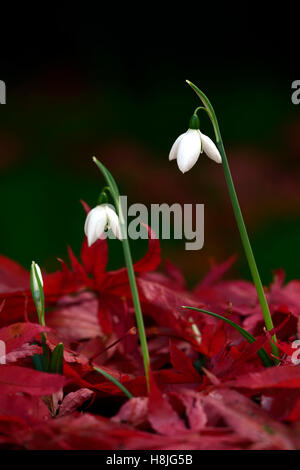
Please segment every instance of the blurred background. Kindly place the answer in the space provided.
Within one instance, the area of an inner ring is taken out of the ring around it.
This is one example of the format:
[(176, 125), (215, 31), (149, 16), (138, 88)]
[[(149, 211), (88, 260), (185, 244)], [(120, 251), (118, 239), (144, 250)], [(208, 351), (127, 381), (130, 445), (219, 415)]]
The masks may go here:
[[(67, 243), (78, 256), (83, 238), (84, 213), (79, 200), (95, 205), (104, 180), (90, 159), (95, 154), (113, 173), (129, 203), (140, 202), (150, 207), (150, 203), (205, 203), (205, 245), (201, 251), (184, 251), (184, 241), (162, 240), (163, 257), (179, 265), (191, 286), (198, 281), (213, 262), (220, 262), (236, 252), (238, 260), (230, 276), (249, 276), (223, 176), (222, 168), (203, 156), (192, 171), (182, 176), (174, 162), (168, 163), (169, 150), (176, 137), (186, 130), (191, 113), (200, 104), (197, 97), (185, 83), (187, 78), (197, 84), (209, 97), (215, 107), (242, 209), (264, 283), (271, 282), (273, 269), (284, 268), (288, 279), (300, 277), (300, 107), (291, 102), (291, 83), (300, 78), (296, 36), (296, 11), (290, 12), (288, 22), (283, 16), (275, 21), (247, 2), (229, 11), (228, 6), (213, 5), (210, 11), (203, 10), (203, 3), (162, 11), (162, 5), (155, 10), (114, 6), (111, 11), (52, 6), (31, 14), (19, 7), (1, 29), (0, 78), (6, 82), (8, 103), (0, 108), (0, 252), (29, 268), (32, 258), (50, 271), (58, 268), (57, 257), (67, 259)], [(111, 241), (109, 267), (116, 268), (124, 264), (118, 241)], [(132, 243), (134, 258), (139, 258), (146, 251), (146, 241)], [(204, 114), (201, 124), (203, 132), (213, 137), (213, 131)]]

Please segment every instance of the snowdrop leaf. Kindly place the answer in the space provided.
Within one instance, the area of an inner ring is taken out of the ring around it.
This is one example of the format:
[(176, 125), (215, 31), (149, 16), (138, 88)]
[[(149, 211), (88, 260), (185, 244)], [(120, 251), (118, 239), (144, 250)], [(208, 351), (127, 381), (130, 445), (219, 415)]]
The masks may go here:
[[(254, 337), (248, 332), (242, 328), (242, 327), (231, 320), (218, 314), (201, 309), (195, 307), (183, 306), (183, 308), (199, 311), (203, 313), (211, 316), (221, 320), (229, 324), (234, 328), (250, 343), (252, 343), (256, 341)], [(265, 348), (260, 348), (257, 353), (265, 366), (270, 366), (274, 365), (273, 363), (264, 349)]]
[(51, 354), (51, 357), (49, 367), (49, 372), (58, 374), (62, 374), (63, 372), (63, 359), (64, 345), (60, 342), (55, 348)]
[(122, 384), (114, 377), (106, 371), (101, 368), (97, 367), (94, 367), (94, 370), (101, 374), (119, 388), (128, 398), (132, 398), (133, 397), (131, 393), (127, 390), (125, 386)]

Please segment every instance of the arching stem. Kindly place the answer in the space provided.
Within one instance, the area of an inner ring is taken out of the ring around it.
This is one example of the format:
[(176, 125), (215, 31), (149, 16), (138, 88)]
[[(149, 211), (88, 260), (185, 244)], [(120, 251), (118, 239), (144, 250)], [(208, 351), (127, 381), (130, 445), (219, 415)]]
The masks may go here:
[[(212, 123), (214, 129), (216, 140), (216, 144), (221, 155), (224, 173), (235, 217), (246, 256), (253, 281), (255, 285), (258, 297), (262, 311), (265, 324), (268, 331), (270, 331), (274, 328), (273, 323), (263, 287), (255, 259), (248, 235), (239, 203), (229, 166), (224, 147), (218, 123), (215, 112), (209, 100), (203, 92), (195, 85), (189, 81), (186, 81), (196, 93), (204, 105), (206, 111)], [(271, 346), (274, 356), (279, 357), (279, 351), (277, 345), (271, 342)], [(272, 337), (273, 342), (276, 344), (277, 340), (275, 333)]]
[(135, 276), (130, 248), (127, 234), (127, 230), (121, 205), (120, 200), (119, 190), (115, 180), (112, 175), (102, 163), (97, 158), (93, 157), (93, 160), (105, 178), (116, 208), (119, 217), (122, 239), (122, 243), (124, 255), (132, 297), (134, 307), (137, 326), (142, 353), (147, 388), (148, 392), (150, 389), (149, 372), (150, 364), (150, 360), (147, 342), (142, 311)]

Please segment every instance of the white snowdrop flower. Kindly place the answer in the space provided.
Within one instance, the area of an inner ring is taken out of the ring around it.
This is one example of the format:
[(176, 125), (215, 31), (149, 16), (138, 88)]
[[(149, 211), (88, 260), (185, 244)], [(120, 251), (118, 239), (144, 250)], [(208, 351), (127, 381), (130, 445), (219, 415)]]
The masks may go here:
[(177, 138), (172, 147), (169, 156), (169, 160), (177, 159), (177, 163), (180, 170), (184, 173), (190, 170), (194, 166), (202, 152), (217, 163), (222, 163), (222, 158), (214, 142), (207, 136), (201, 133), (199, 129), (199, 118), (195, 115), (193, 115), (190, 121), (190, 126), (188, 130)]
[(88, 241), (88, 246), (90, 246), (97, 240), (102, 236), (106, 228), (110, 228), (116, 237), (120, 240), (122, 239), (121, 234), (121, 230), (118, 216), (114, 210), (106, 204), (101, 204), (92, 209), (88, 214), (85, 223), (84, 227), (84, 231), (87, 237)]

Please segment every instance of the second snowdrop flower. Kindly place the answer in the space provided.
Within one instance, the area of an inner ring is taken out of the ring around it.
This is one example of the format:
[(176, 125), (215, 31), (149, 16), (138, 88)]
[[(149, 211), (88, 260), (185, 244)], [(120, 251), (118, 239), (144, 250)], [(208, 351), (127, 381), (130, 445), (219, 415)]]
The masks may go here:
[(198, 116), (194, 113), (190, 121), (189, 129), (178, 137), (172, 147), (169, 156), (169, 160), (177, 159), (177, 163), (180, 170), (184, 173), (190, 170), (194, 166), (202, 152), (217, 163), (222, 163), (222, 158), (214, 142), (207, 136), (201, 133), (199, 129), (200, 125)]
[(101, 204), (92, 209), (88, 214), (85, 223), (84, 230), (88, 240), (88, 245), (91, 246), (97, 240), (102, 237), (106, 229), (111, 229), (115, 236), (120, 240), (122, 239), (119, 218), (114, 209), (106, 204)]

